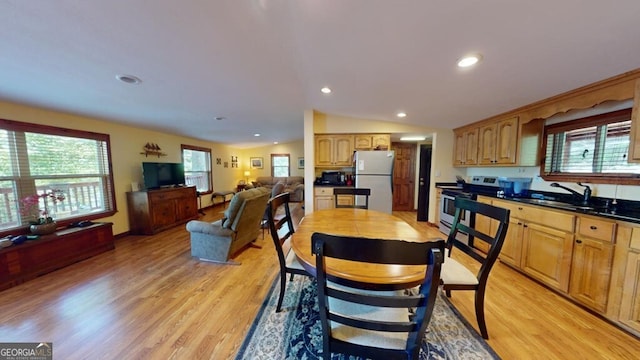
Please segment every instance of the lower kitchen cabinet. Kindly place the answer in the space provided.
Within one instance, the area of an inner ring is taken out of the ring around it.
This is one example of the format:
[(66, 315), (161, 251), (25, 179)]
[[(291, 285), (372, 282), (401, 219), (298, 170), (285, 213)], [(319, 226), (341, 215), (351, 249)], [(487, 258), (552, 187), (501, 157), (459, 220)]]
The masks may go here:
[(517, 218), (511, 217), (510, 216), (509, 225), (499, 257), (500, 261), (517, 268), (521, 267), (522, 250), (523, 228), (523, 221)]
[(577, 229), (573, 252), (573, 257), (571, 265), (571, 278), (569, 292), (571, 297), (589, 307), (602, 313), (606, 310), (613, 258), (616, 222), (579, 216), (577, 220)]
[(523, 235), (522, 270), (529, 275), (550, 286), (564, 292), (568, 292), (569, 278), (570, 273), (573, 243), (573, 233), (560, 230), (534, 223), (528, 223), (523, 225)]
[(607, 317), (615, 321), (628, 330), (640, 337), (640, 225), (634, 224), (624, 223), (618, 227), (610, 290), (609, 293), (609, 302), (607, 305)]

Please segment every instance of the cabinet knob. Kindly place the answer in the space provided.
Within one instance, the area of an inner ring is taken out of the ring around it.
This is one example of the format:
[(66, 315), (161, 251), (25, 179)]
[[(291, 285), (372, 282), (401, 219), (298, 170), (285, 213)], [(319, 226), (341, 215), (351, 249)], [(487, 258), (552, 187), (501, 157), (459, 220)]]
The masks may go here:
[(529, 226), (527, 224), (523, 224), (523, 227), (526, 228)]
[(597, 230), (597, 226), (593, 225), (591, 225), (590, 228), (592, 230)]
[(577, 238), (576, 243), (581, 244), (582, 242), (582, 240), (578, 239)]
[(518, 210), (523, 210), (523, 208), (522, 207), (518, 207)]
[(517, 225), (523, 225), (523, 223), (522, 222), (518, 222)]

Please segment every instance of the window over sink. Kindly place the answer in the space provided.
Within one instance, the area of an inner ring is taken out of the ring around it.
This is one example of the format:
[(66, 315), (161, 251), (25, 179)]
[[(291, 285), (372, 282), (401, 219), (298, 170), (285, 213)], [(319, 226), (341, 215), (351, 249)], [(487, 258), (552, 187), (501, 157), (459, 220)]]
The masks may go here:
[(627, 108), (596, 115), (585, 116), (577, 119), (545, 126), (544, 135), (544, 155), (541, 170), (541, 177), (549, 181), (578, 181), (596, 183), (617, 183), (640, 184), (640, 164), (628, 163), (628, 156), (631, 122), (631, 109)]

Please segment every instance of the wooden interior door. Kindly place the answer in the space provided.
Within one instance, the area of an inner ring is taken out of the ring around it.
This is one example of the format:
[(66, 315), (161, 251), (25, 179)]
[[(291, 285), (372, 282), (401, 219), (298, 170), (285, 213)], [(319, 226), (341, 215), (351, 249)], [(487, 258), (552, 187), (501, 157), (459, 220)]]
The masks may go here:
[(395, 152), (394, 170), (393, 177), (393, 205), (392, 209), (395, 211), (411, 211), (415, 210), (414, 206), (415, 190), (416, 162), (417, 144), (393, 143), (392, 148)]

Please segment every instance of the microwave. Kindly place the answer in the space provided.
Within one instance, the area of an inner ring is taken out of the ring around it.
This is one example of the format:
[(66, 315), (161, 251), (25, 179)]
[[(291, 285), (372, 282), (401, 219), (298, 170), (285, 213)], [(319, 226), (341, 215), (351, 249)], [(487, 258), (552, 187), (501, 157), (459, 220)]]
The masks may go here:
[(339, 171), (323, 171), (321, 180), (323, 184), (335, 185), (339, 185), (344, 183), (344, 173)]

